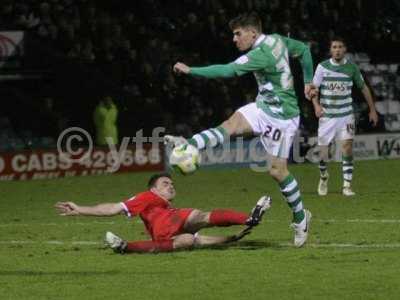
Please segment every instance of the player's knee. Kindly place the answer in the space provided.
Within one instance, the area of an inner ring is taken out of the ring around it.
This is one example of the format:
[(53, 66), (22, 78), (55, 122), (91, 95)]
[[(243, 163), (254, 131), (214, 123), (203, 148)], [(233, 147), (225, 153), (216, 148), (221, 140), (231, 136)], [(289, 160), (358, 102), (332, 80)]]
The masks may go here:
[(329, 156), (329, 147), (324, 145), (320, 145), (319, 148), (319, 158), (322, 160), (328, 160)]
[(210, 213), (209, 212), (205, 212), (201, 211), (199, 213), (199, 223), (206, 224), (210, 223), (209, 222), (210, 217)]
[(220, 126), (224, 128), (226, 132), (230, 135), (233, 135), (236, 129), (235, 128), (235, 123), (233, 119), (232, 121), (232, 118), (229, 119), (223, 122)]
[(192, 212), (193, 216), (192, 223), (207, 223), (209, 218), (209, 214), (200, 210), (196, 209)]
[(344, 141), (342, 145), (342, 149), (343, 153), (347, 155), (351, 155), (352, 153), (352, 141)]
[(271, 166), (269, 170), (269, 173), (275, 180), (280, 174), (279, 168), (275, 166)]
[(226, 131), (228, 134), (229, 135), (239, 135), (243, 134), (243, 128), (242, 130), (243, 125), (242, 123), (242, 119), (241, 115), (237, 112), (235, 112), (228, 120), (224, 121), (221, 125)]
[(272, 164), (269, 170), (269, 173), (275, 180), (279, 182), (283, 180), (288, 174), (288, 172), (286, 168), (282, 166)]
[(174, 249), (184, 249), (193, 247), (194, 243), (195, 243), (195, 239), (194, 235), (190, 234), (182, 234), (175, 238), (174, 243)]

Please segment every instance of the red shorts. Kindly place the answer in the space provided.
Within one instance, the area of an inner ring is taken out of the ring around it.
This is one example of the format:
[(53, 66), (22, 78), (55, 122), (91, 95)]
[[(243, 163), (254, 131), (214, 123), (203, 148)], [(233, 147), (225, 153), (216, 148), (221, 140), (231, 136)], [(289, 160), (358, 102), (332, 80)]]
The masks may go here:
[(158, 218), (156, 220), (152, 225), (152, 240), (163, 240), (170, 239), (175, 236), (184, 233), (183, 230), (184, 225), (187, 219), (193, 210), (194, 209), (188, 208), (190, 209), (174, 209), (169, 211)]

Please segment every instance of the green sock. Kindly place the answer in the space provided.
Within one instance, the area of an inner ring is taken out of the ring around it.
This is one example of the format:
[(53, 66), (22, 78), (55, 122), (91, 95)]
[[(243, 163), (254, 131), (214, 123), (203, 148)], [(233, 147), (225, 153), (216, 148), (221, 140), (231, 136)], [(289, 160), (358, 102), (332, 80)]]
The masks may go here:
[(346, 186), (350, 187), (353, 177), (353, 168), (354, 170), (353, 163), (353, 157), (351, 156), (347, 156), (343, 155), (342, 158), (342, 168), (344, 185), (346, 188)]
[(327, 165), (325, 161), (323, 160), (322, 159), (319, 163), (320, 177), (320, 178), (325, 179), (327, 178)]
[(304, 220), (305, 216), (304, 209), (303, 210), (296, 212), (293, 213), (293, 222), (298, 224), (299, 223)]
[(229, 139), (229, 135), (223, 127), (219, 126), (219, 127), (207, 129), (199, 133), (194, 135), (192, 138), (188, 139), (188, 143), (194, 146), (200, 150), (205, 148), (208, 146), (214, 147), (220, 144), (223, 144), (225, 140)]
[(305, 215), (302, 200), (301, 194), (296, 179), (290, 173), (283, 181), (279, 183), (281, 191), (293, 213), (293, 223), (300, 223), (304, 219)]

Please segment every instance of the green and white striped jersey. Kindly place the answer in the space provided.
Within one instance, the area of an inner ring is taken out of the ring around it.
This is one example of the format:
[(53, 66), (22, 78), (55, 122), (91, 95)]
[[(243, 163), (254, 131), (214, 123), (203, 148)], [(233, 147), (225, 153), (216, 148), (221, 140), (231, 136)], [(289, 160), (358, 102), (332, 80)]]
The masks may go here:
[(354, 82), (357, 87), (361, 89), (364, 87), (364, 80), (357, 65), (345, 59), (340, 64), (333, 61), (333, 59), (329, 59), (320, 63), (317, 67), (313, 80), (314, 85), (320, 88), (320, 102), (324, 112), (324, 117), (335, 118), (352, 114), (353, 110), (352, 103), (353, 101), (351, 96), (353, 83)]
[(275, 118), (282, 119), (290, 119), (298, 116), (300, 112), (293, 84), (293, 79), (289, 64), (289, 56), (298, 58), (302, 66), (304, 75), (304, 81), (307, 83), (311, 82), (313, 69), (310, 51), (307, 45), (299, 41), (282, 36), (278, 34), (272, 34), (268, 35), (261, 35), (254, 45), (252, 50), (238, 58), (235, 62), (231, 63), (236, 75), (240, 76), (249, 72), (253, 72), (258, 85), (258, 94), (256, 100), (257, 107), (261, 109), (267, 114)]

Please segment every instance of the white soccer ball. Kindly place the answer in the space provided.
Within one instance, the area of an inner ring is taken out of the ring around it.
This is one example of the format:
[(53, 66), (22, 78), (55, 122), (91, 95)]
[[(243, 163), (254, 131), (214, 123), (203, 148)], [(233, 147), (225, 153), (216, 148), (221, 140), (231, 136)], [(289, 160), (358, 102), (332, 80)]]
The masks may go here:
[(180, 172), (185, 175), (190, 174), (194, 172), (199, 168), (200, 160), (200, 154), (198, 149), (192, 145), (188, 144), (184, 144), (176, 147), (173, 149), (169, 159), (169, 164), (176, 170)]

